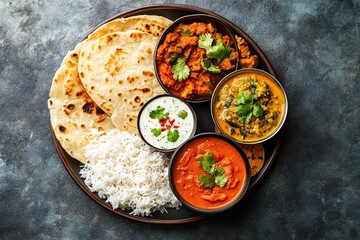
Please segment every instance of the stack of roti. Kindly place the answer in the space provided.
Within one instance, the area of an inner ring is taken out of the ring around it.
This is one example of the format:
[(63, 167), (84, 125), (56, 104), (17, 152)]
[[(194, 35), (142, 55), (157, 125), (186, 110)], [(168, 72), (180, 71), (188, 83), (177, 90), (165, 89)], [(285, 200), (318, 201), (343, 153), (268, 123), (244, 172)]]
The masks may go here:
[(153, 54), (155, 46), (159, 37), (166, 27), (170, 25), (171, 21), (161, 16), (142, 15), (126, 18), (116, 19), (103, 25), (90, 34), (87, 39), (77, 45), (75, 49), (67, 54), (53, 79), (48, 102), (48, 107), (50, 111), (51, 124), (57, 139), (68, 154), (81, 162), (86, 163), (83, 147), (89, 143), (89, 135), (93, 129), (108, 131), (115, 127), (121, 130), (137, 134), (136, 120), (139, 111), (143, 104), (151, 98), (164, 92), (157, 80), (154, 72), (153, 59)]

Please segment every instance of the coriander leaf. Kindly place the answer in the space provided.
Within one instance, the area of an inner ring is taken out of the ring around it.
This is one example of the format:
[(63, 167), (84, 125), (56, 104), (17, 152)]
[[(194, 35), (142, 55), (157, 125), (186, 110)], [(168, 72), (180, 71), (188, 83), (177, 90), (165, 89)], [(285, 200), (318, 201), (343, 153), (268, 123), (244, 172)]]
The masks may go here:
[(219, 175), (215, 175), (215, 182), (218, 186), (223, 187), (224, 187), (228, 180), (224, 172), (223, 174)]
[(219, 67), (213, 64), (212, 63), (209, 59), (203, 59), (200, 64), (201, 64), (202, 68), (206, 71), (214, 73), (220, 73), (221, 71)]
[(174, 131), (169, 130), (167, 133), (167, 140), (170, 142), (176, 142), (179, 138), (179, 132), (178, 130), (174, 130)]
[(257, 103), (253, 105), (253, 111), (252, 111), (255, 117), (261, 117), (263, 114), (263, 108)]
[(199, 164), (204, 170), (206, 172), (210, 174), (212, 174), (214, 172), (215, 168), (215, 163), (216, 163), (215, 159), (212, 154), (213, 153), (207, 152), (203, 155), (203, 156), (198, 159)]
[(222, 59), (229, 57), (231, 52), (231, 47), (228, 45), (222, 48), (220, 48), (220, 51), (218, 59), (217, 59), (219, 63)]
[(231, 48), (228, 44), (225, 48), (220, 38), (218, 39), (217, 40), (215, 46), (212, 47), (208, 49), (207, 50), (206, 55), (207, 53), (208, 58), (213, 59), (213, 58), (217, 59), (218, 63), (224, 58), (228, 57), (230, 55), (231, 51)]
[(238, 117), (240, 117), (248, 115), (250, 112), (251, 114), (252, 107), (251, 109), (251, 105), (247, 104), (245, 105), (239, 105), (239, 106), (235, 108), (235, 112)]
[(153, 110), (149, 113), (149, 117), (152, 119), (156, 119), (156, 118), (160, 120), (166, 119), (169, 114), (168, 112), (166, 113), (164, 113), (165, 108), (163, 108), (159, 106), (156, 106), (158, 107), (154, 110)]
[(249, 112), (245, 118), (244, 122), (245, 124), (249, 124), (251, 120), (252, 116), (252, 112), (250, 112), (250, 114)]
[(215, 186), (214, 185), (215, 182), (213, 177), (208, 175), (203, 174), (203, 175), (198, 176), (198, 179), (201, 184), (205, 187), (207, 188), (211, 188)]
[(240, 92), (238, 95), (236, 104), (238, 105), (243, 104), (253, 104), (253, 97), (254, 99), (253, 95), (247, 92), (246, 93)]
[(188, 65), (186, 63), (186, 58), (182, 56), (181, 56), (179, 57), (178, 57), (175, 64), (171, 66), (171, 71), (173, 74), (174, 79), (180, 82), (181, 82), (186, 79), (189, 75), (190, 73), (190, 69)]
[(209, 49), (212, 47), (213, 39), (211, 34), (209, 33), (205, 33), (207, 34), (203, 34), (199, 36), (198, 45), (200, 48)]
[(151, 130), (151, 134), (152, 132), (154, 136), (157, 137), (161, 135), (162, 129), (160, 128), (154, 128), (152, 129)]
[(251, 123), (250, 122), (253, 114), (251, 113), (253, 112), (250, 112), (245, 115), (243, 115), (239, 116), (239, 121), (245, 124)]
[(185, 119), (188, 115), (187, 111), (186, 110), (182, 110), (178, 112), (178, 116), (182, 119)]

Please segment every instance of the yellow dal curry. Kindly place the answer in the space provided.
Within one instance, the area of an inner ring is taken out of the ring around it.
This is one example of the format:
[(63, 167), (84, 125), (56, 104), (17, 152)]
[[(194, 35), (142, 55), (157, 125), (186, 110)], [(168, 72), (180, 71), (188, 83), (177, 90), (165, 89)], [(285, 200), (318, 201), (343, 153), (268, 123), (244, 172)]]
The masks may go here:
[(269, 137), (281, 122), (285, 111), (285, 104), (286, 98), (280, 86), (273, 80), (264, 74), (256, 73), (250, 73), (245, 71), (230, 78), (225, 83), (220, 86), (214, 99), (213, 112), (214, 118), (222, 132), (227, 135), (240, 142), (259, 142)]

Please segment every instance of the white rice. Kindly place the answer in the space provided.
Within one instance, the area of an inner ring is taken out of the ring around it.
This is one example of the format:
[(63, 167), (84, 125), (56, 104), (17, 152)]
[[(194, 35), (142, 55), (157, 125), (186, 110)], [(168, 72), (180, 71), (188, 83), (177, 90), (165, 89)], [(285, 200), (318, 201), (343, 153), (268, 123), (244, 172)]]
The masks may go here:
[(88, 163), (80, 169), (80, 174), (86, 184), (92, 192), (98, 192), (98, 195), (112, 205), (113, 209), (132, 210), (130, 214), (137, 215), (150, 216), (153, 211), (167, 212), (165, 207), (169, 207), (178, 209), (181, 205), (170, 189), (168, 178), (168, 165), (169, 159), (165, 154), (154, 151), (147, 145), (143, 142), (141, 138), (133, 134), (113, 129), (106, 133), (96, 131), (92, 132), (89, 144), (85, 146), (86, 156)]

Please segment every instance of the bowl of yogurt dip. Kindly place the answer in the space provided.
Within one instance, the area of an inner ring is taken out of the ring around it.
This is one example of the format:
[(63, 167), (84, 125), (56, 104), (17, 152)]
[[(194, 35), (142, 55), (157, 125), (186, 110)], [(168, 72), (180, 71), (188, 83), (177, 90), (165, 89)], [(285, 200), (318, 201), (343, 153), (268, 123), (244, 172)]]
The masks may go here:
[(171, 152), (178, 148), (183, 143), (190, 138), (194, 136), (197, 126), (197, 117), (192, 107), (185, 101), (179, 97), (169, 94), (162, 94), (164, 95), (159, 95), (151, 99), (143, 105), (139, 113), (137, 121), (137, 125), (139, 133), (144, 142), (159, 151), (164, 152)]

